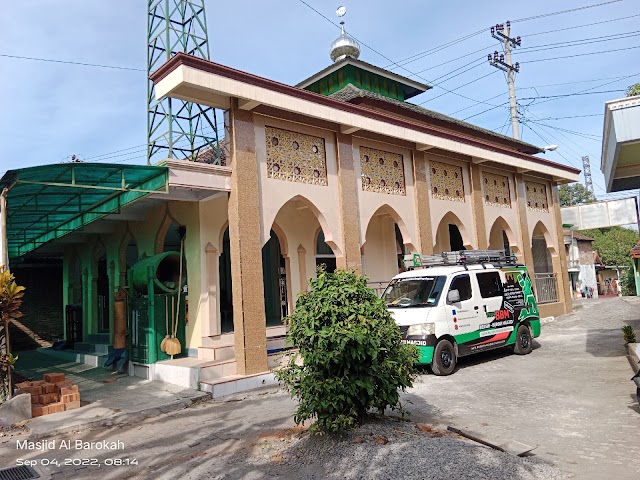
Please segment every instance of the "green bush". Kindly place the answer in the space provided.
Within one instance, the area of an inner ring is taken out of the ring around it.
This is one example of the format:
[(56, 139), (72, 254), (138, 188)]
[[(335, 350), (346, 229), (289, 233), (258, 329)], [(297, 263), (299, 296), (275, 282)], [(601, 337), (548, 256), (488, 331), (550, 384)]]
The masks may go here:
[(633, 267), (623, 272), (622, 287), (622, 295), (627, 296), (636, 296), (636, 287)]
[(625, 343), (635, 343), (636, 341), (636, 335), (634, 330), (631, 326), (627, 325), (626, 325), (620, 330), (622, 330)]
[(350, 428), (363, 421), (369, 411), (374, 408), (383, 413), (386, 407), (403, 411), (398, 392), (411, 386), (415, 375), (414, 365), (419, 356), (415, 346), (401, 344), (401, 333), (383, 302), (366, 284), (367, 278), (348, 271), (329, 273), (320, 268), (316, 280), (311, 280), (310, 291), (299, 296), (294, 313), (286, 320), (289, 326), (289, 341), (298, 349), (304, 365), (296, 363), (297, 355), (292, 357), (287, 365), (277, 373), (277, 377), (299, 402), (294, 418), (296, 425), (315, 418), (312, 430), (318, 432), (337, 432)]

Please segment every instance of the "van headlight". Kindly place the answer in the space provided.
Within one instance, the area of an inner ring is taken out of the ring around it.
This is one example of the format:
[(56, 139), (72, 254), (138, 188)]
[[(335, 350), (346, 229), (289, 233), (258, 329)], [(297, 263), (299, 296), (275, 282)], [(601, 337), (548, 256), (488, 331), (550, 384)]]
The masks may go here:
[(409, 326), (407, 332), (407, 336), (425, 336), (435, 334), (435, 323), (423, 323), (421, 324), (417, 324)]

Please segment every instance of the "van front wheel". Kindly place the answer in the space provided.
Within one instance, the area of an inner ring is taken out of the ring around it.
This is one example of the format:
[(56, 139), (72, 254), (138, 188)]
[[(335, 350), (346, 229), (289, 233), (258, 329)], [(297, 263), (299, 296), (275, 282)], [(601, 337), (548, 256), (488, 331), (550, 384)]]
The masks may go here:
[(451, 342), (445, 339), (439, 341), (434, 351), (433, 360), (431, 366), (434, 374), (440, 376), (450, 375), (454, 371), (456, 364), (456, 358), (455, 349)]
[(528, 326), (521, 324), (518, 328), (516, 337), (516, 341), (514, 347), (514, 353), (518, 355), (524, 355), (529, 354), (532, 350), (532, 339), (531, 332)]

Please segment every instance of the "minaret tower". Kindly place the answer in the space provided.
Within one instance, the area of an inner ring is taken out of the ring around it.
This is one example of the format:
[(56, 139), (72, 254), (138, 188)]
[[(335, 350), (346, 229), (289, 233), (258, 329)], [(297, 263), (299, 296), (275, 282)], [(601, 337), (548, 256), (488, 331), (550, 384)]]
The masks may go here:
[[(166, 158), (181, 159), (220, 164), (222, 155), (219, 147), (216, 114), (213, 108), (170, 98), (156, 100), (153, 82), (148, 80), (147, 138), (148, 142), (147, 163), (153, 164)], [(147, 60), (148, 74), (152, 73), (178, 52), (182, 52), (209, 60), (209, 49), (204, 0), (148, 0), (148, 45)]]

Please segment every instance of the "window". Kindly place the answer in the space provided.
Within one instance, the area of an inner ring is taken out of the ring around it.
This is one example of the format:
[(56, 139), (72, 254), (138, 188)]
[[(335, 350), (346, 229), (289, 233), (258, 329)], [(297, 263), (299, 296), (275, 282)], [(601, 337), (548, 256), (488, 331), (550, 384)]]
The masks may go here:
[(427, 277), (409, 278), (394, 280), (386, 289), (382, 298), (386, 301), (388, 308), (428, 307), (437, 304), (446, 277), (439, 276), (437, 277)]
[(481, 296), (484, 298), (497, 297), (501, 297), (503, 293), (503, 289), (501, 280), (498, 272), (488, 272), (484, 273), (477, 273), (477, 279)]
[(461, 275), (454, 278), (450, 286), (450, 290), (458, 290), (460, 297), (460, 301), (464, 301), (472, 298), (472, 292), (471, 283), (469, 275)]

